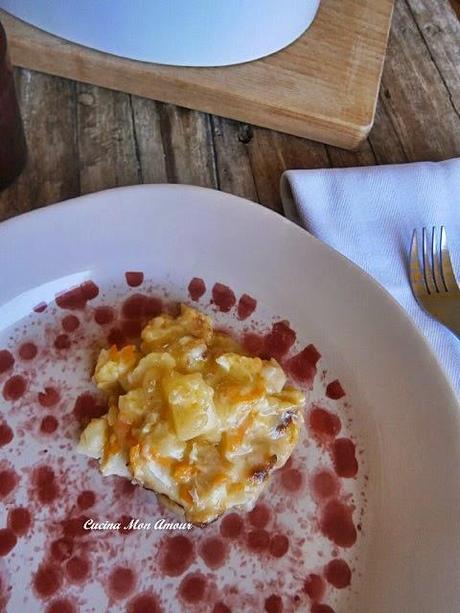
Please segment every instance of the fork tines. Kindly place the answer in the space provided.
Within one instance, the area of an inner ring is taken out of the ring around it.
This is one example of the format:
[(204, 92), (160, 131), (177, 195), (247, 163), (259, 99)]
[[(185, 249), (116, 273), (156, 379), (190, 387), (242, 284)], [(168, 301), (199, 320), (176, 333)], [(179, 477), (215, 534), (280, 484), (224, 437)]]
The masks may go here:
[(431, 244), (429, 247), (426, 227), (422, 230), (422, 267), (420, 267), (417, 239), (417, 230), (413, 232), (410, 254), (410, 279), (413, 291), (416, 296), (429, 294), (429, 295), (460, 291), (454, 272), (449, 252), (447, 246), (447, 240), (445, 228), (441, 226), (439, 245), (438, 247), (437, 231), (435, 227), (432, 228), (431, 239)]

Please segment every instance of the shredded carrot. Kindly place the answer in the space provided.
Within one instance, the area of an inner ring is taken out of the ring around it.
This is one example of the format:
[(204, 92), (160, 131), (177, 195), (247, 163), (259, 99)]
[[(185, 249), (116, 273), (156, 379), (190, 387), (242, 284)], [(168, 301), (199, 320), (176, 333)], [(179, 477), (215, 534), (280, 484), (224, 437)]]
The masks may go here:
[(156, 452), (152, 450), (152, 455), (156, 463), (166, 468), (170, 468), (173, 464), (174, 460), (170, 458), (162, 456)]
[(186, 484), (180, 486), (179, 490), (179, 494), (182, 499), (189, 504), (193, 504), (193, 499), (187, 486)]
[(219, 473), (215, 475), (212, 480), (212, 485), (218, 485), (227, 481), (227, 476), (223, 473)]
[(134, 467), (138, 461), (140, 456), (140, 446), (141, 445), (137, 444), (130, 448), (129, 455), (130, 464)]
[(184, 461), (185, 462), (177, 462), (173, 470), (173, 475), (176, 480), (182, 481), (189, 480), (196, 471), (196, 467), (194, 465)]
[(125, 345), (120, 351), (120, 357), (123, 359), (130, 360), (134, 357), (135, 353), (135, 346), (133, 345)]
[(239, 493), (242, 491), (244, 487), (242, 483), (233, 483), (228, 486), (228, 490), (229, 494), (232, 494)]

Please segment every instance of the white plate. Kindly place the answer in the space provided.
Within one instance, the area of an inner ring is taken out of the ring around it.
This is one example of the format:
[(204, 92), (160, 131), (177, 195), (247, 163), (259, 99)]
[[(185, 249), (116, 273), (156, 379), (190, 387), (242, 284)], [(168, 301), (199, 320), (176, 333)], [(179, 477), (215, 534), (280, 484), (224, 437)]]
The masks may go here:
[[(247, 291), (259, 301), (254, 317), (267, 325), (273, 316), (287, 319), (298, 334), (299, 347), (312, 342), (323, 355), (326, 383), (338, 376), (348, 396), (328, 407), (341, 412), (343, 427), (358, 443), (360, 472), (357, 479), (343, 479), (343, 490), (352, 494), (355, 505), (354, 522), (363, 524), (354, 548), (334, 548), (354, 568), (351, 589), (327, 589), (325, 600), (336, 612), (389, 613), (449, 613), (460, 610), (460, 534), (457, 515), (460, 507), (460, 414), (456, 399), (427, 345), (395, 302), (374, 282), (351, 263), (285, 219), (257, 205), (223, 193), (194, 187), (157, 185), (122, 188), (83, 197), (18, 217), (0, 225), (0, 262), (3, 276), (0, 288), (0, 349), (33, 336), (43, 323), (62, 318), (63, 312), (50, 306), (43, 314), (29, 313), (41, 301), (52, 302), (56, 293), (91, 278), (102, 289), (94, 304), (119, 291), (111, 286), (127, 271), (144, 271), (146, 279), (168, 290), (172, 298), (187, 300), (187, 284), (193, 276), (203, 277), (209, 290), (216, 281), (228, 284), (238, 296)], [(3, 401), (2, 412), (15, 431), (15, 439), (2, 448), (4, 461), (11, 461), (21, 478), (18, 488), (5, 498), (4, 528), (6, 513), (16, 504), (28, 505), (30, 464), (43, 457), (44, 447), (58, 454), (59, 432), (67, 433), (61, 467), (70, 469), (69, 486), (72, 490), (89, 478), (102, 506), (113, 490), (84, 459), (71, 452), (77, 435), (76, 425), (65, 420), (73, 408), (64, 394), (82, 384), (78, 370), (69, 358), (54, 359), (57, 351), (40, 349), (47, 361), (46, 370), (16, 357), (15, 372), (23, 372), (30, 383), (25, 397), (15, 403)], [(246, 554), (232, 546), (228, 564), (213, 574), (198, 557), (196, 568), (206, 576), (206, 605), (201, 601), (186, 610), (210, 610), (219, 597), (240, 610), (263, 610), (264, 600), (273, 590), (283, 598), (284, 610), (310, 610), (310, 598), (301, 592), (302, 577), (327, 561), (333, 550), (317, 548), (314, 517), (303, 503), (310, 496), (304, 483), (302, 497), (280, 493), (280, 516), (275, 518), (292, 540), (286, 562), (259, 557), (239, 585), (247, 597), (245, 606), (228, 587)], [(156, 553), (144, 559), (142, 546), (165, 536), (154, 531), (126, 536), (104, 535), (92, 563), (103, 586), (89, 584), (83, 589), (66, 581), (46, 603), (65, 594), (84, 611), (101, 610), (106, 606), (106, 582), (112, 564), (132, 555), (138, 584), (124, 599), (112, 600), (112, 610), (120, 610), (140, 592), (150, 588), (157, 592), (166, 611), (180, 611), (183, 607), (174, 597), (183, 576), (168, 578), (161, 588), (155, 571)], [(49, 542), (47, 516), (57, 518), (67, 502), (37, 508), (34, 527), (0, 563), (0, 571), (13, 586), (8, 610), (36, 611), (40, 608), (29, 584)], [(58, 405), (60, 427), (53, 437), (38, 435), (34, 413), (44, 410), (32, 401), (51, 375), (68, 381), (62, 388), (66, 401)], [(311, 471), (310, 461), (329, 461), (311, 441), (306, 449), (302, 445), (295, 460), (304, 471)], [(152, 499), (140, 490), (138, 509), (154, 509)], [(241, 328), (244, 322), (216, 313), (217, 320)], [(322, 395), (324, 384), (318, 374), (314, 395)], [(274, 479), (270, 490), (275, 506), (279, 480)], [(197, 305), (209, 310), (209, 291)], [(305, 550), (297, 541), (300, 532), (306, 534)], [(211, 534), (219, 534), (218, 524), (205, 529)], [(0, 375), (0, 386), (11, 376), (12, 372)], [(82, 323), (89, 317), (76, 312)], [(289, 510), (281, 509), (287, 498)], [(49, 340), (55, 332), (44, 333)]]
[(218, 66), (241, 63), (257, 59), (280, 50), (294, 41), (310, 26), (317, 12), (320, 0), (228, 0), (224, 2), (212, 0), (129, 0), (110, 0), (110, 3), (81, 0), (77, 3), (57, 0), (0, 0), (0, 7), (25, 21), (57, 36), (94, 49), (119, 56), (142, 61), (181, 66)]

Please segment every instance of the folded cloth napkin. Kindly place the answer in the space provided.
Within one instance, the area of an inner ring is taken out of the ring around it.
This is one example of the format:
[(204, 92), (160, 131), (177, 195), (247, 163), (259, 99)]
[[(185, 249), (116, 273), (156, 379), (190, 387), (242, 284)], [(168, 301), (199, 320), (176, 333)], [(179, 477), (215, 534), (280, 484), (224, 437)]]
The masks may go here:
[(449, 249), (458, 280), (460, 280), (460, 158), (438, 163), (424, 163), (343, 169), (299, 170), (286, 171), (281, 178), (282, 201), (287, 217), (301, 225), (314, 235), (353, 261), (383, 285), (406, 310), (426, 337), (460, 397), (460, 340), (444, 327), (425, 314), (413, 298), (408, 279), (408, 253), (413, 230), (426, 226), (431, 240), (431, 226), (446, 226)]

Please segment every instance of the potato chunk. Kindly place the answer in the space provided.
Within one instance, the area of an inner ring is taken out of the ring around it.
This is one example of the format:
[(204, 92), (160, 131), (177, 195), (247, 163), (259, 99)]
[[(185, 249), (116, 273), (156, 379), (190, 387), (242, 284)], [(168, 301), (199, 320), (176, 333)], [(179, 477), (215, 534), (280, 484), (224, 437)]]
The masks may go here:
[(164, 389), (171, 412), (176, 433), (180, 440), (186, 441), (206, 433), (216, 427), (217, 421), (213, 400), (214, 390), (206, 384), (201, 373), (183, 374), (174, 371), (163, 383)]

